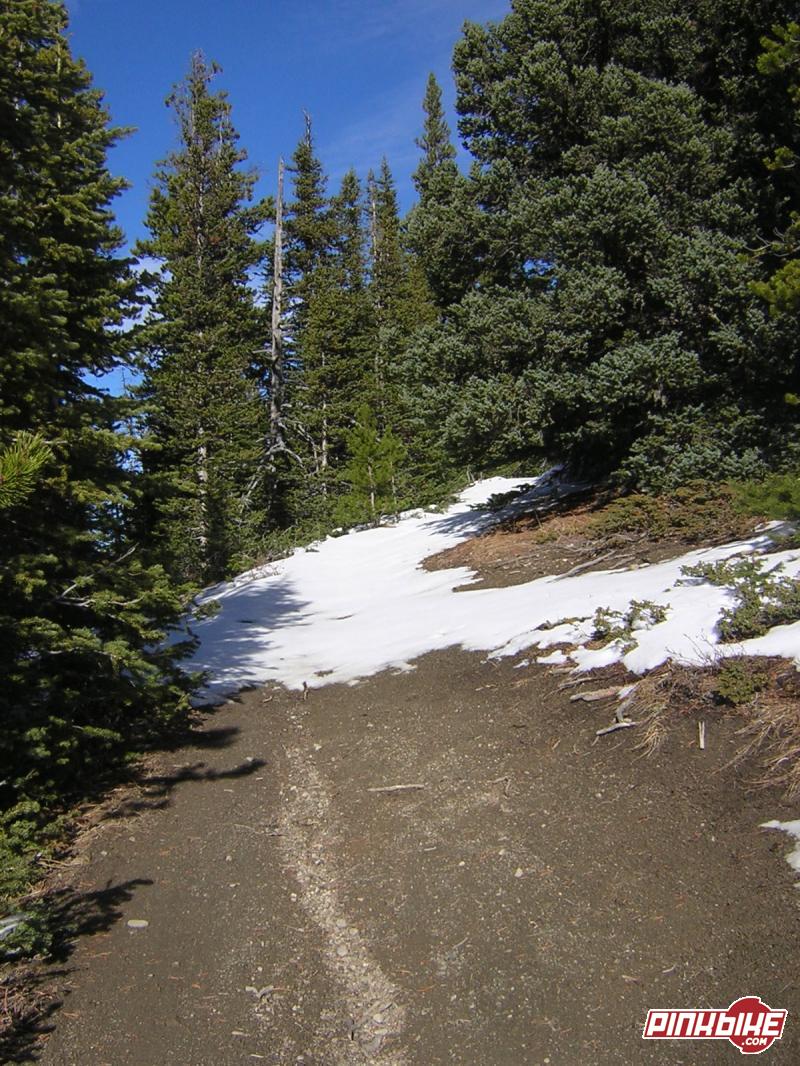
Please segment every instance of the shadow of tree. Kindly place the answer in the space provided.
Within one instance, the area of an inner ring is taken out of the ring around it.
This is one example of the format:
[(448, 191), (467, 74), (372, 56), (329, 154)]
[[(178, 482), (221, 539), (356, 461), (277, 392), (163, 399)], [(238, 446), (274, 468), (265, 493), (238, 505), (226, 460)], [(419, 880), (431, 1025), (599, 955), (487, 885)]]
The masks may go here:
[(144, 791), (144, 796), (130, 796), (124, 798), (103, 814), (99, 821), (119, 820), (132, 817), (144, 810), (156, 810), (165, 809), (169, 804), (171, 794), (178, 785), (189, 782), (208, 782), (241, 778), (262, 769), (267, 764), (264, 759), (252, 758), (228, 770), (219, 770), (208, 767), (203, 761), (176, 768), (175, 773), (165, 774), (142, 774), (135, 783)]
[[(43, 941), (50, 944), (47, 958), (33, 963), (23, 963), (0, 970), (0, 1063), (28, 1063), (37, 1061), (42, 1052), (43, 1040), (54, 1027), (54, 1017), (64, 1002), (55, 987), (71, 972), (69, 960), (80, 938), (107, 931), (123, 916), (122, 905), (132, 899), (137, 890), (154, 883), (150, 878), (138, 878), (86, 892), (78, 892), (69, 888), (59, 888), (44, 894), (35, 903)], [(265, 759), (251, 758), (228, 769), (216, 769), (201, 761), (189, 762), (168, 773), (144, 769), (134, 773), (125, 784), (126, 793), (108, 806), (99, 810), (92, 824), (132, 818), (143, 811), (165, 809), (178, 786), (242, 778), (266, 766)], [(193, 729), (182, 738), (180, 749), (223, 750), (232, 744), (240, 731), (234, 726)]]
[(71, 970), (67, 965), (78, 938), (106, 931), (122, 917), (122, 905), (131, 900), (138, 889), (153, 883), (150, 879), (138, 878), (115, 885), (109, 883), (101, 889), (80, 893), (67, 889), (58, 890), (46, 897), (43, 926), (52, 944), (48, 961), (20, 967), (3, 977), (0, 983), (0, 1063), (29, 1063), (40, 1058), (44, 1037), (53, 1030), (53, 1017), (63, 1004), (63, 1000), (54, 990), (57, 981), (67, 976)]

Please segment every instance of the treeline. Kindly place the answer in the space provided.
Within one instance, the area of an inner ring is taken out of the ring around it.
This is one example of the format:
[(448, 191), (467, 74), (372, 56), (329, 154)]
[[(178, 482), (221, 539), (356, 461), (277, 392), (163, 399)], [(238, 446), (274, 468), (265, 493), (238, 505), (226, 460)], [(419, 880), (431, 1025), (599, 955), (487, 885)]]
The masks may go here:
[[(394, 181), (386, 159), (362, 182), (351, 170), (332, 193), (315, 149), (310, 117), (285, 171), (281, 160), (277, 199), (254, 200), (255, 173), (244, 168), (246, 153), (239, 147), (226, 94), (213, 88), (215, 68), (196, 54), (188, 76), (170, 99), (178, 121), (179, 145), (159, 169), (147, 219), (150, 237), (135, 249), (148, 271), (141, 276), (147, 302), (144, 323), (130, 334), (141, 373), (139, 443), (146, 505), (141, 512), (142, 534), (150, 552), (176, 576), (200, 582), (214, 581), (298, 539), (327, 532), (335, 525), (369, 521), (413, 498), (413, 489), (405, 470), (408, 432), (401, 357), (418, 325), (437, 318), (418, 259), (408, 251), (401, 227)], [(263, 239), (266, 223), (274, 223), (271, 237)]]
[[(421, 116), (415, 206), (402, 218), (388, 161), (362, 179), (352, 171), (332, 190), (316, 151), (310, 118), (270, 197), (260, 200), (214, 67), (198, 54), (169, 101), (177, 123), (176, 147), (158, 167), (146, 222), (148, 237), (126, 257), (111, 205), (125, 184), (107, 170), (106, 153), (118, 137), (85, 68), (69, 52), (64, 4), (47, 0), (0, 3), (0, 599), (0, 808), (18, 853), (44, 808), (184, 716), (193, 682), (179, 667), (189, 642), (164, 646), (162, 636), (184, 618), (193, 590), (314, 536), (433, 498), (471, 473), (553, 462), (653, 493), (699, 478), (754, 478), (799, 466), (798, 401), (800, 34), (790, 3), (768, 0), (598, 2), (583, 0), (514, 0), (509, 16), (494, 25), (467, 24), (453, 56), (460, 135), (473, 160), (467, 173), (459, 168), (437, 81), (429, 79)], [(97, 378), (119, 366), (135, 369), (138, 384), (124, 397), (108, 396)]]

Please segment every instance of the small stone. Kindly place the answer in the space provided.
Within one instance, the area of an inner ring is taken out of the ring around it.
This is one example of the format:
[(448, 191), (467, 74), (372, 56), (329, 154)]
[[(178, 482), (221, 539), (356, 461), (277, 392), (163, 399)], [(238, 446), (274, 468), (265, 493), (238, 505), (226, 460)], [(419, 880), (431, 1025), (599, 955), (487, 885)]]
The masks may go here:
[(519, 867), (518, 867), (515, 872), (514, 876), (516, 877), (514, 878), (519, 878), (523, 877), (524, 873), (523, 869)]
[(148, 920), (140, 919), (131, 919), (127, 921), (127, 926), (132, 929), (143, 929), (148, 928), (149, 924)]
[(336, 950), (337, 956), (341, 958), (347, 956), (348, 950), (346, 946), (340, 945)]
[(336, 927), (340, 929), (346, 928), (347, 924), (346, 920), (340, 918), (336, 920)]
[(233, 859), (231, 855), (226, 855), (225, 857), (225, 861), (230, 863), (231, 861), (232, 863)]

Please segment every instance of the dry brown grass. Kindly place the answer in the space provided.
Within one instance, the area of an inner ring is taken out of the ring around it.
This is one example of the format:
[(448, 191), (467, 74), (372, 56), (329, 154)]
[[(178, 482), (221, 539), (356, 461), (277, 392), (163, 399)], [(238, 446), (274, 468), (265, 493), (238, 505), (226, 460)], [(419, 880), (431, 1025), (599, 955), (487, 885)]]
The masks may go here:
[(766, 788), (779, 787), (791, 801), (800, 795), (800, 674), (793, 664), (784, 662), (771, 672), (771, 684), (747, 707), (745, 721), (737, 733), (743, 739), (737, 761), (753, 761), (758, 768), (753, 784), (757, 787)]
[[(740, 657), (696, 669), (667, 663), (642, 679), (631, 697), (628, 714), (640, 722), (635, 749), (648, 756), (663, 748), (678, 718), (735, 717), (740, 723), (735, 734), (742, 739), (733, 762), (745, 768), (751, 787), (780, 789), (789, 801), (800, 796), (800, 672), (789, 660)], [(732, 700), (729, 694), (736, 689), (731, 683), (731, 673), (755, 679), (753, 693), (742, 689), (741, 698)]]

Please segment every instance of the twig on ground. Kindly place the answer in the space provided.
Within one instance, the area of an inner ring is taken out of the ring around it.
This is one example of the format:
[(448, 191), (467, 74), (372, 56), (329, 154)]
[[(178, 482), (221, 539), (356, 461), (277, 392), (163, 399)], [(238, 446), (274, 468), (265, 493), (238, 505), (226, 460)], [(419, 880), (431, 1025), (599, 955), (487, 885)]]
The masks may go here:
[(634, 721), (627, 720), (623, 721), (618, 721), (608, 726), (596, 731), (596, 736), (598, 737), (612, 733), (620, 729), (628, 728), (636, 726), (638, 723)]
[(626, 718), (626, 711), (633, 701), (630, 696), (618, 705), (615, 712), (615, 721), (609, 726), (596, 731), (596, 737), (598, 737), (612, 733), (620, 729), (629, 728), (639, 724), (636, 722)]
[[(585, 675), (577, 679), (573, 679), (562, 683), (558, 686), (558, 691), (564, 690), (584, 684), (592, 678), (588, 675)], [(572, 672), (571, 667), (569, 672)]]
[(414, 784), (402, 784), (369, 788), (365, 791), (372, 793), (391, 793), (421, 790), (427, 787), (425, 783), (416, 783)]
[(618, 695), (621, 690), (621, 686), (610, 686), (608, 688), (575, 693), (570, 698), (570, 702), (580, 701), (593, 702), (609, 698)]
[(617, 554), (617, 550), (613, 549), (604, 553), (599, 556), (594, 556), (590, 559), (573, 567), (564, 573), (556, 576), (554, 580), (561, 580), (578, 574), (601, 562), (606, 560)]

